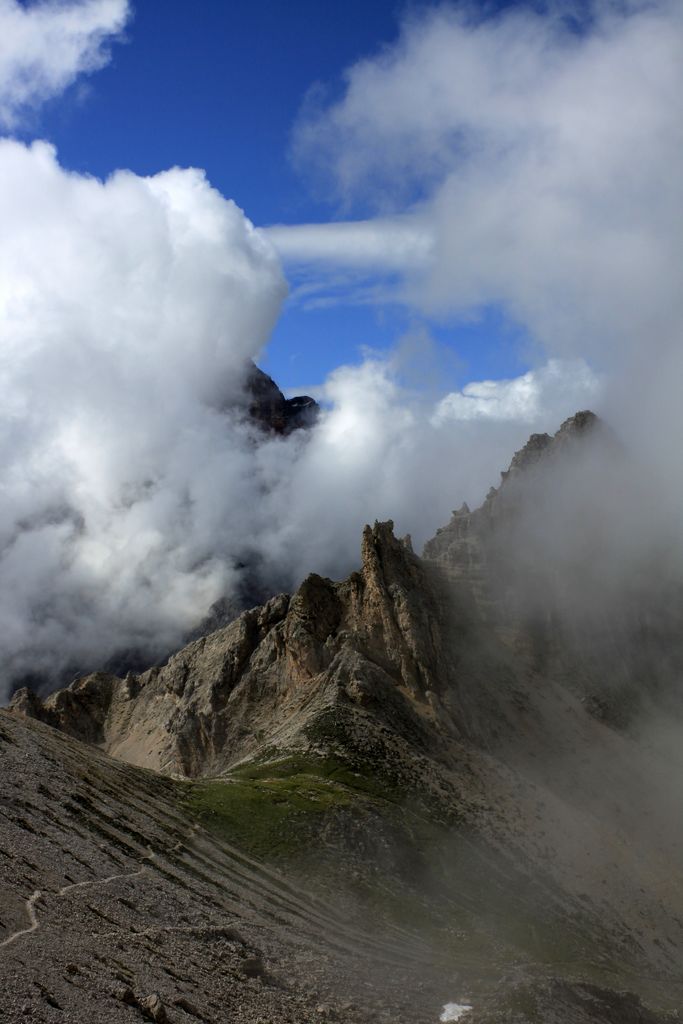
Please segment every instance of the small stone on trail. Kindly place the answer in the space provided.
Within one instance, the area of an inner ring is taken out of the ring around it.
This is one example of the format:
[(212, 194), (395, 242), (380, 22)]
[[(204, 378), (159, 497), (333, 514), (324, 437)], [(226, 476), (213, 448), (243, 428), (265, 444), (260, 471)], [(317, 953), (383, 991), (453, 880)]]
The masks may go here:
[(126, 986), (120, 985), (118, 986), (114, 986), (111, 990), (112, 997), (121, 1002), (127, 1005), (136, 1007), (139, 1005), (136, 997), (132, 990)]
[(140, 1001), (140, 1006), (145, 1016), (155, 1022), (155, 1024), (167, 1024), (168, 1018), (165, 1008), (158, 993), (154, 993), (144, 998)]

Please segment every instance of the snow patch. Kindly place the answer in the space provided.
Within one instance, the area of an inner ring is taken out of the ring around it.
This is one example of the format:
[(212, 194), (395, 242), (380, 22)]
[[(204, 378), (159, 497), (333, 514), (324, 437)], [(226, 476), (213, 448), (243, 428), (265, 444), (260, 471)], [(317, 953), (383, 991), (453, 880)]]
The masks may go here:
[(439, 1018), (440, 1022), (453, 1022), (458, 1021), (467, 1014), (472, 1011), (473, 1007), (469, 1004), (451, 1003), (444, 1004), (443, 1010)]

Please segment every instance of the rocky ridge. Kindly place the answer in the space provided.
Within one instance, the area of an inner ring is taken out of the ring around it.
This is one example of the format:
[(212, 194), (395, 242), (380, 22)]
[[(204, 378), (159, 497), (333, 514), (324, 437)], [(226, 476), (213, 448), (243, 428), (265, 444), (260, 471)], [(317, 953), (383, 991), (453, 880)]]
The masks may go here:
[[(518, 544), (529, 501), (545, 495), (553, 478), (597, 445), (614, 443), (591, 413), (583, 412), (567, 421), (554, 436), (534, 434), (479, 510), (460, 509), (418, 557), (389, 523), (377, 523), (363, 533), (360, 571), (339, 583), (310, 575), (294, 595), (279, 595), (177, 653), (163, 666), (123, 678), (96, 672), (43, 699), (23, 689), (11, 705), (15, 719), (34, 718), (132, 765), (193, 782), (200, 820), (282, 861), (282, 826), (302, 839), (295, 857), (287, 846), (287, 870), (334, 887), (336, 899), (377, 902), (379, 883), (389, 919), (395, 912), (395, 897), (427, 916), (477, 1000), (475, 1021), (655, 1021), (637, 1001), (620, 1003), (615, 989), (629, 986), (653, 1004), (672, 1009), (680, 997), (677, 962), (683, 939), (683, 891), (677, 870), (683, 851), (683, 829), (677, 805), (662, 794), (661, 781), (671, 769), (662, 752), (645, 746), (614, 710), (614, 696), (647, 689), (656, 705), (678, 655), (661, 667), (653, 655), (663, 636), (629, 639), (632, 621), (620, 606), (587, 633), (584, 607), (578, 613), (553, 586), (556, 578), (521, 560), (529, 544)], [(236, 814), (237, 797), (277, 822), (265, 838)], [(327, 810), (307, 820), (312, 791)], [(672, 653), (681, 645), (673, 631), (665, 640)], [(509, 978), (501, 988), (492, 978), (491, 967)], [(527, 589), (543, 600), (525, 600)]]
[(312, 426), (317, 419), (320, 411), (317, 402), (307, 395), (286, 399), (272, 378), (253, 363), (249, 367), (245, 383), (245, 389), (248, 400), (248, 417), (265, 430), (276, 434), (287, 435), (296, 430)]

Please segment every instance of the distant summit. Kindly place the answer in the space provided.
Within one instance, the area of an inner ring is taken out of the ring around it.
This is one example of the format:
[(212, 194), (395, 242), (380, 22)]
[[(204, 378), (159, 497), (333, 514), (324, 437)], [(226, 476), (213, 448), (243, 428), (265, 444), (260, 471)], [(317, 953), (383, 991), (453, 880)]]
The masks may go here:
[(524, 447), (514, 454), (508, 471), (501, 474), (504, 480), (511, 474), (523, 470), (536, 463), (539, 459), (555, 454), (567, 444), (573, 444), (578, 440), (598, 429), (605, 427), (602, 422), (592, 411), (584, 410), (576, 413), (564, 421), (554, 435), (546, 434), (532, 434)]
[(312, 426), (316, 421), (320, 411), (318, 403), (310, 396), (297, 396), (287, 400), (272, 378), (252, 363), (247, 376), (245, 389), (250, 401), (248, 412), (252, 420), (267, 431), (282, 435), (288, 435), (296, 430)]

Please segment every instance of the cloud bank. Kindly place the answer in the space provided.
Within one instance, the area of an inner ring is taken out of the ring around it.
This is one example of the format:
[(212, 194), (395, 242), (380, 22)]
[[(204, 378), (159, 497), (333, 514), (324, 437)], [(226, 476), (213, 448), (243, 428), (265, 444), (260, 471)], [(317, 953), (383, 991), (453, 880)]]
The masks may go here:
[(122, 32), (130, 13), (128, 0), (75, 0), (71, 2), (45, 0), (26, 5), (16, 0), (0, 0), (0, 127), (13, 130), (26, 112), (62, 92), (83, 72), (90, 72), (102, 67), (109, 59), (109, 43)]
[[(528, 382), (527, 395), (510, 400), (515, 384), (488, 385), (486, 402), (500, 405), (484, 432), (468, 423), (483, 401), (469, 393), (434, 408), (433, 402), (400, 386), (392, 359), (368, 357), (361, 366), (341, 368), (322, 387), (326, 413), (310, 436), (266, 437), (247, 421), (241, 388), (248, 360), (261, 352), (287, 290), (273, 248), (233, 203), (218, 195), (200, 171), (174, 169), (146, 179), (120, 171), (104, 182), (64, 171), (49, 144), (0, 140), (0, 325), (3, 345), (0, 354), (0, 658), (6, 685), (29, 670), (53, 679), (61, 670), (94, 668), (119, 651), (136, 648), (157, 656), (182, 640), (220, 596), (237, 594), (247, 573), (285, 589), (312, 570), (338, 575), (354, 565), (362, 523), (377, 517), (392, 517), (422, 540), (447, 518), (454, 498), (480, 494), (507, 460), (511, 442), (519, 443), (546, 411), (539, 399), (544, 381)], [(575, 395), (565, 395), (563, 413), (570, 414)], [(437, 461), (452, 468), (445, 474), (434, 474)], [(473, 444), (483, 457), (472, 460)]]
[[(353, 264), (366, 273), (373, 253), (378, 274), (398, 269), (403, 277), (396, 295), (405, 303), (427, 313), (457, 313), (497, 303), (553, 355), (588, 358), (601, 367), (641, 348), (645, 338), (670, 345), (683, 314), (680, 272), (683, 229), (683, 11), (679, 3), (652, 2), (591, 4), (592, 19), (580, 33), (566, 16), (574, 5), (553, 5), (543, 15), (522, 4), (490, 19), (478, 18), (467, 5), (444, 6), (409, 17), (396, 44), (348, 69), (342, 98), (330, 105), (306, 105), (295, 135), (295, 154), (300, 165), (316, 169), (346, 208), (374, 206), (379, 215), (360, 222), (274, 229), (272, 238), (288, 265), (309, 264), (309, 275), (324, 288), (325, 275), (335, 261), (346, 269)], [(402, 234), (415, 240), (413, 246), (395, 247), (392, 238)]]
[[(453, 491), (424, 464), (425, 448), (446, 460), (467, 442), (455, 404), (434, 418), (433, 404), (399, 387), (391, 359), (368, 358), (361, 367), (339, 369), (322, 388), (327, 411), (311, 437), (268, 438), (247, 422), (242, 385), (248, 361), (262, 351), (287, 290), (274, 249), (233, 204), (211, 188), (201, 171), (173, 169), (145, 179), (123, 170), (104, 182), (64, 171), (51, 145), (0, 139), (0, 336), (0, 493), (0, 659), (6, 685), (27, 670), (51, 677), (69, 667), (93, 667), (126, 648), (163, 653), (195, 626), (220, 596), (237, 594), (247, 572), (262, 573), (272, 586), (291, 587), (306, 571), (345, 572), (355, 561), (360, 529), (366, 519), (394, 515), (402, 525), (426, 536), (448, 512)], [(462, 487), (483, 489), (510, 439), (500, 425), (492, 427), (487, 459), (461, 476)], [(518, 439), (540, 412), (532, 403), (518, 409)]]
[(247, 359), (257, 353), (268, 337), (286, 290), (276, 257), (238, 209), (211, 188), (200, 171), (174, 169), (146, 179), (121, 171), (104, 183), (63, 171), (50, 145), (2, 140), (0, 144), (0, 323), (3, 337), (0, 359), (2, 498), (0, 517), (0, 617), (4, 657), (21, 661), (32, 649), (35, 666), (49, 668), (54, 658), (85, 657), (157, 635), (161, 645), (200, 614), (228, 585), (231, 568), (222, 548), (220, 518), (231, 507), (235, 533), (248, 533), (249, 511), (240, 509), (234, 477), (250, 472), (253, 462), (239, 424), (231, 425), (224, 409), (234, 407)]
[[(259, 231), (196, 170), (173, 169), (146, 179), (121, 171), (104, 182), (67, 172), (49, 144), (0, 141), (0, 663), (4, 690), (25, 671), (41, 673), (47, 686), (63, 670), (97, 667), (121, 649), (144, 649), (155, 657), (183, 639), (221, 595), (236, 595), (253, 576), (272, 587), (291, 588), (309, 570), (339, 577), (356, 563), (360, 527), (375, 518), (391, 518), (420, 545), (463, 499), (476, 503), (530, 432), (552, 430), (577, 408), (598, 403), (598, 411), (639, 401), (639, 416), (624, 416), (619, 428), (652, 464), (652, 439), (659, 441), (648, 495), (665, 485), (680, 427), (678, 386), (683, 370), (679, 340), (681, 227), (678, 66), (671, 57), (681, 20), (672, 7), (653, 5), (604, 10), (588, 35), (572, 36), (559, 20), (518, 12), (481, 24), (444, 8), (407, 23), (398, 46), (349, 71), (347, 96), (300, 127), (300, 150), (339, 162), (339, 193), (365, 201), (382, 184), (381, 214), (360, 223)], [(471, 311), (483, 303), (501, 303), (529, 329), (548, 358), (516, 380), (472, 382), (447, 397), (408, 384), (395, 355), (369, 354), (359, 366), (338, 368), (320, 388), (326, 411), (314, 431), (285, 438), (265, 436), (244, 417), (244, 365), (263, 350), (287, 290), (275, 248), (302, 263), (395, 275), (403, 301), (419, 310)]]
[(582, 360), (568, 361), (552, 359), (544, 366), (511, 379), (470, 382), (460, 391), (448, 394), (436, 405), (434, 421), (488, 419), (488, 420), (529, 422), (544, 420), (551, 423), (559, 407), (579, 409), (586, 405), (592, 405), (600, 399), (601, 386), (599, 380), (587, 364)]

